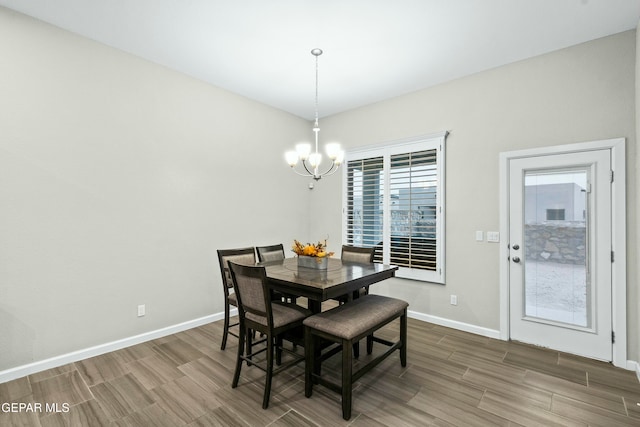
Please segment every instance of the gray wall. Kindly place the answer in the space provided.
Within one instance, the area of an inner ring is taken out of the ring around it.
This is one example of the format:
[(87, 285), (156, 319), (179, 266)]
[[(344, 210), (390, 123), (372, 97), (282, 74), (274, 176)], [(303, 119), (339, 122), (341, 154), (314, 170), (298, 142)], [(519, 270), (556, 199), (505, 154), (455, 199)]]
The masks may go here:
[[(372, 291), (394, 295), (412, 302), (410, 310), (495, 331), (499, 329), (499, 244), (475, 241), (475, 230), (499, 231), (499, 152), (622, 137), (627, 138), (627, 177), (628, 235), (637, 236), (636, 185), (635, 76), (636, 58), (636, 31), (629, 31), (490, 70), (331, 117), (322, 120), (324, 139), (339, 141), (350, 148), (447, 130), (451, 132), (447, 140), (446, 286), (397, 279), (376, 287)], [(639, 361), (638, 335), (637, 237), (628, 241), (628, 359)], [(327, 179), (314, 189), (312, 208), (339, 213), (342, 202), (334, 195), (342, 193), (340, 179)], [(327, 216), (317, 221), (316, 228), (335, 236), (340, 236), (341, 222), (337, 217)], [(449, 305), (449, 294), (458, 295), (458, 306)]]
[[(635, 346), (636, 354), (630, 353), (631, 359), (640, 362), (640, 339), (640, 317), (638, 313), (640, 306), (640, 291), (638, 281), (640, 273), (636, 270), (636, 275), (632, 277), (628, 278), (628, 286), (633, 281), (636, 285), (635, 292), (629, 294), (629, 305), (635, 304), (635, 309), (633, 315), (629, 316), (630, 322), (629, 328), (635, 331), (636, 339)], [(640, 235), (638, 232), (638, 224), (640, 224), (640, 197), (636, 192), (635, 205), (635, 214), (630, 212), (626, 225), (633, 224), (633, 233), (629, 233), (629, 241), (628, 246), (634, 248), (628, 255), (628, 262), (640, 266)], [(635, 112), (636, 136), (640, 134), (640, 32), (638, 29), (640, 22), (636, 28), (635, 85)], [(640, 174), (636, 174), (635, 180), (630, 177), (627, 181), (628, 185), (632, 186), (635, 184), (635, 189), (640, 189)], [(640, 169), (640, 156), (636, 155), (635, 162), (629, 162), (627, 163), (638, 172)], [(637, 372), (638, 377), (640, 380), (640, 365), (637, 365)]]
[[(330, 250), (341, 245), (341, 183), (338, 175), (321, 180), (310, 192), (304, 179), (291, 175), (281, 155), (297, 140), (310, 137), (310, 125), (303, 120), (211, 86), (159, 66), (0, 8), (0, 281), (0, 371), (220, 312), (222, 308), (219, 273), (214, 254), (217, 248), (329, 238)], [(321, 120), (324, 141), (337, 139), (349, 148), (444, 130), (452, 131), (447, 143), (447, 286), (398, 279), (375, 287), (377, 291), (409, 299), (413, 311), (491, 329), (499, 329), (498, 245), (475, 241), (475, 230), (498, 230), (498, 152), (618, 137), (627, 137), (628, 233), (637, 237), (637, 182), (635, 89), (636, 33), (627, 32), (488, 71)], [(638, 237), (628, 243), (629, 359), (640, 360), (637, 277)], [(147, 304), (147, 317), (136, 318), (136, 305)], [(458, 306), (449, 305), (449, 294), (458, 294)], [(310, 219), (308, 212), (325, 212)]]
[[(308, 231), (306, 217), (310, 198), (304, 181), (297, 180), (288, 169), (282, 153), (296, 142), (312, 135), (308, 122), (140, 59), (4, 9), (0, 8), (0, 325), (0, 371), (221, 312), (224, 306), (215, 249), (306, 239)], [(136, 305), (146, 303), (147, 315), (138, 319)]]

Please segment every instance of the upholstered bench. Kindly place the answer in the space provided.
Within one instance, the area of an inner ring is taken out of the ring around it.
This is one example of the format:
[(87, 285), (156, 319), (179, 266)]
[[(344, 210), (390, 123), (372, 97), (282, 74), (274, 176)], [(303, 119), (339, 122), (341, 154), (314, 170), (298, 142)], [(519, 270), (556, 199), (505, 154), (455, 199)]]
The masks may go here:
[[(313, 384), (320, 384), (342, 395), (343, 418), (348, 421), (351, 417), (352, 397), (352, 384), (396, 350), (400, 350), (401, 366), (406, 366), (407, 311), (408, 303), (398, 299), (375, 295), (366, 295), (330, 310), (309, 317), (304, 320), (306, 365), (305, 370), (305, 397), (311, 397)], [(342, 349), (342, 373), (341, 386), (321, 377), (321, 364), (323, 360), (337, 353), (334, 349), (322, 355), (318, 345), (319, 339), (327, 340), (339, 344), (338, 351)], [(367, 353), (371, 354), (374, 341), (388, 346), (387, 350), (364, 365), (354, 372), (352, 368), (353, 362), (352, 348), (354, 344), (367, 336)], [(374, 336), (374, 332), (400, 317), (400, 334), (399, 341), (393, 342)]]

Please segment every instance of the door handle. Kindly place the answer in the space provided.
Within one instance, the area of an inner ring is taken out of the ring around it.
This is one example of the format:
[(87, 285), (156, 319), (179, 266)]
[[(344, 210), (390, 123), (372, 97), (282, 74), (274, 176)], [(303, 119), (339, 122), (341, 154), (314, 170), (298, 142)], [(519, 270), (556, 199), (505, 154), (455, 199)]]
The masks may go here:
[(513, 257), (512, 259), (514, 263), (518, 263), (520, 262), (520, 258), (516, 256), (517, 257)]
[(515, 244), (513, 247), (514, 250), (517, 250), (521, 247), (517, 244)]

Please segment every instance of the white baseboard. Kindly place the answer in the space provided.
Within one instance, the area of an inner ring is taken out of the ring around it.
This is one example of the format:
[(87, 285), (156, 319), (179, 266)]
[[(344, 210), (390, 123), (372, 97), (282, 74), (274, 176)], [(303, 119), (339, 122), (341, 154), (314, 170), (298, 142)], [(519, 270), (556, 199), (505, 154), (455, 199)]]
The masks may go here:
[[(39, 372), (110, 352), (183, 331), (209, 323), (223, 319), (223, 312), (207, 316), (156, 330), (119, 340), (80, 350), (43, 360), (5, 370), (0, 372), (0, 384), (6, 382)], [(489, 329), (417, 312), (409, 311), (408, 317), (492, 338), (499, 339), (499, 331)], [(233, 309), (231, 315), (237, 315), (237, 309)]]
[(640, 363), (633, 361), (628, 360), (627, 363), (627, 369), (630, 370), (635, 371), (639, 382), (640, 382)]
[[(220, 320), (224, 318), (224, 313), (217, 313), (156, 330), (115, 341), (76, 351), (58, 356), (5, 370), (0, 372), (0, 384), (45, 370), (54, 368), (78, 361), (110, 352), (183, 331), (216, 321)], [(232, 316), (237, 314), (237, 308), (231, 311)]]
[[(9, 369), (0, 372), (0, 384), (32, 374), (103, 354), (190, 329), (223, 319), (224, 313), (218, 313), (145, 333), (73, 352)], [(430, 315), (412, 311), (408, 311), (408, 317), (419, 320), (495, 339), (500, 339), (500, 331)], [(627, 370), (635, 370), (640, 382), (640, 363), (633, 361), (627, 361)], [(232, 316), (237, 315), (237, 308), (231, 311)]]
[[(502, 340), (500, 336), (500, 331), (481, 327), (474, 325), (435, 316), (433, 316), (417, 312), (408, 311), (408, 317), (427, 322), (479, 335), (491, 338)], [(626, 368), (628, 370), (635, 371), (638, 379), (640, 383), (640, 363), (638, 362), (628, 360)]]
[(448, 319), (412, 311), (408, 311), (408, 317), (427, 322), (475, 334), (496, 339), (500, 339), (500, 331), (490, 329)]

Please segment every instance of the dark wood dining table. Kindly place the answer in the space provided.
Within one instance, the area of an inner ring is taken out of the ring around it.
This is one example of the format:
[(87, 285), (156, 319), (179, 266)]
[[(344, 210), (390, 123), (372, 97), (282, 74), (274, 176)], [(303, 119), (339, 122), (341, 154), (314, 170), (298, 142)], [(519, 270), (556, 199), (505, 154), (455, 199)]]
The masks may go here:
[(297, 258), (286, 258), (282, 260), (259, 263), (258, 265), (264, 266), (270, 287), (274, 290), (285, 294), (306, 297), (308, 301), (308, 307), (314, 313), (319, 313), (321, 309), (321, 303), (327, 300), (350, 294), (362, 288), (395, 276), (398, 266), (378, 264), (364, 264), (348, 262), (344, 262), (336, 258), (329, 258), (327, 270), (318, 270), (306, 267), (298, 267)]

